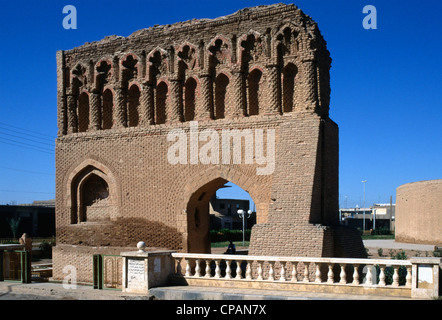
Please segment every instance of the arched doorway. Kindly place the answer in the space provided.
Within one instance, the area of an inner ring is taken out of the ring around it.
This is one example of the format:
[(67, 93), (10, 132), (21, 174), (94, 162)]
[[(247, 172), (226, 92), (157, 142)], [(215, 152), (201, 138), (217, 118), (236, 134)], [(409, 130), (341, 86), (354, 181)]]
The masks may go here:
[[(223, 178), (216, 178), (201, 187), (191, 195), (186, 207), (187, 219), (187, 252), (192, 253), (211, 253), (210, 228), (242, 229), (242, 222), (237, 213), (238, 209), (242, 209), (246, 211), (250, 209), (254, 209), (254, 204), (250, 195), (238, 186)], [(217, 190), (223, 191), (229, 189), (229, 192), (219, 192), (220, 196), (217, 196)]]
[(67, 181), (68, 193), (68, 200), (71, 210), (71, 224), (105, 222), (115, 220), (118, 214), (116, 183), (115, 178), (109, 170), (103, 165), (90, 159), (85, 161), (73, 170)]

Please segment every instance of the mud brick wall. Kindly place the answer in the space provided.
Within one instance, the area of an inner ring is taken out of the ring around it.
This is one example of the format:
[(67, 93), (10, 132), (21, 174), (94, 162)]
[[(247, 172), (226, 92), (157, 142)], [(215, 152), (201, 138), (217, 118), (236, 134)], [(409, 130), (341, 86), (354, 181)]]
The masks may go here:
[(442, 217), (440, 210), (442, 203), (442, 179), (437, 180), (431, 180), (414, 182), (402, 185), (397, 188), (396, 199), (395, 224), (395, 229), (396, 241), (414, 243), (429, 244), (442, 246), (442, 234), (441, 230), (442, 222)]

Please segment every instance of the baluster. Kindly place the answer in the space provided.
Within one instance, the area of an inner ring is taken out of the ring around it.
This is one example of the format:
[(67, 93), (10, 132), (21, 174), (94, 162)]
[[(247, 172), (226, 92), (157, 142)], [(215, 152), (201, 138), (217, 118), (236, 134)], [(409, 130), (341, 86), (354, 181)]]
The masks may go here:
[(321, 277), (320, 264), (318, 263), (316, 263), (315, 281), (315, 283), (321, 283)]
[(407, 266), (406, 268), (407, 272), (406, 277), (406, 282), (405, 286), (407, 287), (411, 287), (412, 279), (412, 270), (411, 266)]
[(181, 272), (182, 272), (181, 263), (182, 258), (176, 258), (177, 265), (176, 268), (176, 274), (181, 275), (182, 275)]
[(194, 276), (197, 277), (201, 277), (200, 270), (201, 272), (200, 264), (200, 260), (198, 259), (196, 259), (195, 273)]
[(281, 266), (280, 277), (279, 281), (286, 281), (285, 274), (285, 272), (286, 262), (281, 262), (280, 264)]
[(297, 264), (299, 263), (295, 262), (292, 262), (292, 269), (291, 278), (291, 282), (296, 282), (298, 281), (297, 276)]
[(250, 261), (247, 261), (246, 274), (246, 279), (248, 280), (252, 280), (252, 274), (251, 265)]
[(357, 264), (355, 264), (354, 267), (353, 280), (352, 284), (357, 285), (361, 284), (360, 283), (359, 280), (359, 276), (358, 269), (359, 265)]
[(333, 266), (335, 265), (331, 264), (328, 264), (328, 275), (327, 273), (328, 278), (327, 283), (332, 284), (334, 283), (334, 277)]
[(219, 264), (220, 264), (220, 260), (218, 259), (216, 259), (215, 262), (216, 266), (215, 271), (215, 278), (221, 278), (221, 270)]
[(234, 278), (238, 279), (242, 279), (242, 272), (241, 267), (242, 261), (239, 261), (237, 260), (236, 277)]
[(270, 281), (274, 281), (274, 273), (273, 266), (274, 262), (270, 261), (269, 262), (269, 267), (270, 265), (269, 271), (269, 275), (268, 280)]
[(257, 280), (263, 280), (263, 275), (262, 277), (263, 272), (262, 267), (262, 262), (260, 261), (258, 261), (258, 276)]
[(340, 281), (339, 283), (341, 284), (345, 284), (347, 283), (346, 278), (346, 274), (345, 270), (346, 264), (341, 264)]
[(379, 284), (380, 286), (384, 286), (386, 285), (385, 278), (385, 274), (384, 269), (385, 271), (385, 266), (381, 265), (379, 266), (380, 268), (379, 280)]
[(399, 285), (399, 276), (398, 272), (399, 266), (395, 266), (393, 267), (394, 269), (393, 279), (392, 286), (394, 287), (398, 287)]
[(365, 285), (372, 285), (372, 281), (373, 277), (372, 272), (372, 266), (368, 266), (368, 264), (366, 267), (367, 269)]
[(226, 272), (225, 279), (230, 279), (232, 278), (231, 273), (231, 267), (230, 269), (231, 260), (225, 260), (226, 264)]
[(186, 277), (190, 277), (191, 275), (191, 268), (189, 263), (189, 259), (185, 259), (186, 263), (186, 270), (185, 268), (186, 272), (185, 275)]
[(309, 269), (309, 262), (304, 262), (304, 275), (303, 282), (309, 282), (309, 272), (308, 267)]
[(205, 276), (206, 278), (210, 278), (211, 276), (211, 265), (210, 267), (211, 260), (209, 259), (206, 260)]

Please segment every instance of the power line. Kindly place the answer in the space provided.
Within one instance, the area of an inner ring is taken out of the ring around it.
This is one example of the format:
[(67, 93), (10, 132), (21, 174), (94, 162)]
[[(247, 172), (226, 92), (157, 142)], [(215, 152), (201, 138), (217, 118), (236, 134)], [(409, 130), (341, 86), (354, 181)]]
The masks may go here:
[(54, 136), (52, 136), (35, 131), (27, 129), (24, 129), (20, 127), (10, 125), (6, 123), (0, 122), (0, 126), (4, 126), (14, 128), (23, 131), (33, 133), (38, 135), (43, 136), (54, 139)]
[(0, 139), (8, 141), (19, 144), (25, 146), (31, 147), (43, 150), (48, 152), (52, 152), (54, 151), (50, 149), (46, 149), (45, 147), (42, 147), (27, 143), (18, 141), (11, 139), (3, 137), (0, 137)]
[(18, 145), (15, 143), (24, 144), (26, 143), (21, 143), (10, 139), (2, 138), (3, 139), (7, 139), (5, 140), (16, 142), (14, 143), (7, 142), (3, 141), (0, 141), (0, 143), (6, 144), (19, 147), (28, 149), (32, 149), (36, 151), (38, 151), (49, 154), (54, 154), (54, 151), (45, 150), (34, 147), (27, 144), (25, 144), (29, 146), (24, 146)]
[(52, 176), (56, 174), (53, 173), (50, 173), (40, 172), (25, 170), (13, 168), (5, 167), (0, 166), (0, 169), (4, 169), (20, 172), (35, 174), (48, 175)]
[[(40, 144), (51, 146), (54, 146), (54, 143), (50, 143), (42, 142), (36, 140), (23, 137), (22, 137), (8, 133), (4, 133), (0, 131), (0, 134), (5, 135), (6, 135), (17, 138), (33, 142)], [(1, 131), (1, 127), (0, 129)]]
[(40, 135), (31, 134), (26, 132), (22, 132), (18, 130), (16, 130), (9, 128), (5, 127), (0, 124), (0, 130), (7, 130), (8, 133), (11, 132), (17, 133), (21, 135), (25, 135), (37, 139), (48, 142), (54, 142), (55, 138), (52, 138), (52, 139), (45, 136), (46, 137), (38, 136)]
[(26, 191), (10, 190), (4, 190), (0, 189), (0, 192), (4, 192), (17, 193), (24, 193), (41, 194), (55, 194), (55, 192), (47, 192), (31, 191)]

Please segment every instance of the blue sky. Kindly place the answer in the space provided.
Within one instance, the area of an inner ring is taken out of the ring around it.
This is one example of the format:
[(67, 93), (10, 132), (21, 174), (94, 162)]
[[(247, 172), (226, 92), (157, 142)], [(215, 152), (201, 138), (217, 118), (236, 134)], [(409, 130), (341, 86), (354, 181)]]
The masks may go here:
[[(332, 56), (330, 117), (340, 126), (340, 205), (362, 205), (363, 189), (362, 180), (366, 180), (366, 204), (389, 202), (390, 195), (395, 199), (396, 188), (405, 183), (422, 180), (442, 179), (442, 22), (442, 2), (438, 0), (405, 1), (341, 0), (301, 0), (294, 3), (318, 23)], [(167, 24), (197, 18), (212, 18), (233, 13), (245, 7), (275, 3), (279, 1), (228, 0), (156, 1), (139, 0), (125, 1), (76, 1), (72, 0), (16, 1), (0, 0), (1, 71), (0, 77), (0, 203), (28, 203), (40, 199), (55, 198), (55, 178), (54, 141), (57, 131), (56, 106), (56, 51), (72, 49), (87, 42), (96, 41), (113, 34), (127, 36), (137, 30), (158, 24)], [(363, 15), (362, 10), (365, 5), (374, 5), (377, 10), (377, 30), (365, 30), (362, 26)], [(64, 30), (62, 23), (64, 16), (62, 10), (65, 5), (74, 5), (77, 10), (77, 30)], [(221, 196), (238, 197), (237, 188), (228, 188)]]

